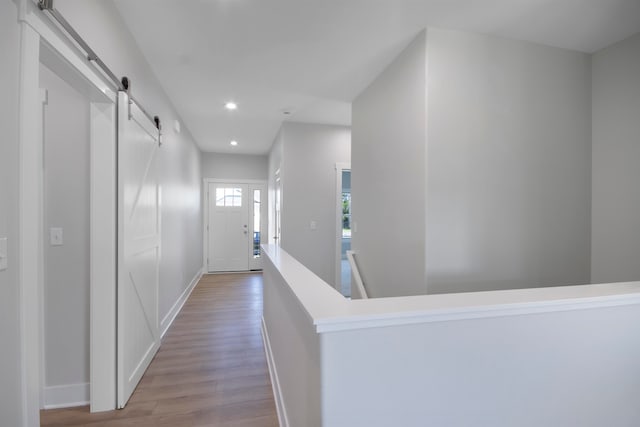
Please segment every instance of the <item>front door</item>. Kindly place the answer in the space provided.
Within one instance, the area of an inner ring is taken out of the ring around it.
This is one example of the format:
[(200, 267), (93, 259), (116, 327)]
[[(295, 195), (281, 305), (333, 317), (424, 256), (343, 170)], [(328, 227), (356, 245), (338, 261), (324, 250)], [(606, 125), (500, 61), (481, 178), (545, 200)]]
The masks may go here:
[(208, 272), (243, 271), (249, 270), (250, 236), (249, 209), (249, 188), (248, 184), (232, 183), (209, 183), (208, 190)]

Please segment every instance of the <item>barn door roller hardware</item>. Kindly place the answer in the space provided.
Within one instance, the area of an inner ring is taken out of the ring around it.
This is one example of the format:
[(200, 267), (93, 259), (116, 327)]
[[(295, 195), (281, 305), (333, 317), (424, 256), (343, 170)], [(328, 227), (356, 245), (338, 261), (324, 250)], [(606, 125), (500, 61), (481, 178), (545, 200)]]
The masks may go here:
[(128, 115), (129, 121), (132, 117), (131, 110), (131, 105), (135, 102), (138, 108), (150, 121), (154, 123), (158, 131), (159, 135), (159, 145), (162, 145), (160, 140), (161, 134), (161, 124), (159, 116), (152, 116), (135, 100), (131, 94), (131, 81), (128, 77), (124, 76), (120, 82), (122, 86), (122, 91), (126, 92), (128, 96)]
[[(126, 91), (129, 97), (129, 103), (135, 102), (138, 107), (150, 121), (154, 123), (159, 132), (161, 131), (160, 119), (156, 116), (152, 116), (142, 107), (140, 103), (135, 100), (131, 94), (131, 88), (130, 81), (126, 76), (119, 80), (116, 76), (67, 21), (54, 6), (54, 0), (38, 0), (38, 8), (43, 11), (46, 11), (49, 15), (87, 55), (87, 60), (95, 64), (107, 79), (112, 82), (118, 91)], [(129, 118), (130, 116), (130, 105), (129, 107)]]
[(103, 74), (120, 90), (122, 89), (121, 84), (117, 77), (115, 75), (82, 38), (53, 5), (54, 1), (52, 0), (39, 0), (38, 5), (39, 9), (48, 13), (81, 48), (87, 55), (88, 60), (95, 63)]

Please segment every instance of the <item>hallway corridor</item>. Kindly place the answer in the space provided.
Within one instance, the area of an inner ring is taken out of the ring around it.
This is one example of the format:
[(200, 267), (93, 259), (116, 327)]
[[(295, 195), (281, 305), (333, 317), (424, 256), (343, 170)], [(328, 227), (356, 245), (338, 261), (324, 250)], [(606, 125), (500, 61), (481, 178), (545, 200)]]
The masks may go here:
[(189, 299), (163, 339), (161, 347), (124, 410), (90, 414), (87, 407), (41, 411), (41, 426), (147, 426), (198, 427), (203, 426), (272, 427), (278, 423), (260, 329), (262, 310), (262, 275), (254, 273), (206, 275), (199, 282)]

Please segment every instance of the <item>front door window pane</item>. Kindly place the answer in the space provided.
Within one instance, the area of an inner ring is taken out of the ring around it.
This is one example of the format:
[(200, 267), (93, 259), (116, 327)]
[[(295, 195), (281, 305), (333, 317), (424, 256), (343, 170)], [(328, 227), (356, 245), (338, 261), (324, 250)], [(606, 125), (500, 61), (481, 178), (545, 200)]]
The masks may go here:
[(216, 206), (223, 207), (242, 207), (242, 188), (234, 188), (228, 187), (226, 188), (216, 188)]
[(254, 190), (253, 193), (253, 254), (254, 258), (260, 258), (261, 227), (261, 190)]

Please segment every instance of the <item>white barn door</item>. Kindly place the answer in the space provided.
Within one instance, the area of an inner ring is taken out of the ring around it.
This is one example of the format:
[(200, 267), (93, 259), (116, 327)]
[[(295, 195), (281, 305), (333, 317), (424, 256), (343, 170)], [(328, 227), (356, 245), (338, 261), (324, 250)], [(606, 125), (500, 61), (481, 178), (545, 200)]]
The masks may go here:
[(159, 133), (156, 127), (134, 103), (129, 104), (129, 96), (120, 91), (118, 101), (118, 289), (117, 338), (118, 342), (117, 377), (117, 401), (119, 409), (124, 407), (159, 347), (160, 341), (158, 311), (160, 244), (160, 188), (157, 170), (157, 162), (159, 142)]

